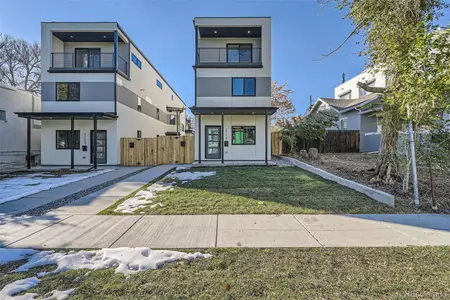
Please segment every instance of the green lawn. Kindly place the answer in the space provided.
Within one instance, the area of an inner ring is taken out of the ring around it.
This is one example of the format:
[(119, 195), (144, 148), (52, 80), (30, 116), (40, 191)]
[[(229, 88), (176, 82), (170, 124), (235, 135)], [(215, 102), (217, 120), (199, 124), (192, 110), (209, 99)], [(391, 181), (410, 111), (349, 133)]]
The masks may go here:
[[(132, 275), (127, 279), (121, 274), (115, 274), (113, 269), (94, 271), (85, 276), (87, 270), (75, 270), (55, 275), (45, 276), (37, 287), (26, 291), (43, 294), (55, 289), (63, 290), (77, 288), (69, 299), (448, 299), (450, 295), (450, 247), (415, 247), (403, 248), (393, 247), (391, 248), (322, 248), (300, 249), (212, 249), (202, 251), (215, 255), (210, 259), (201, 259), (191, 262), (183, 261), (167, 264), (159, 270), (149, 270)], [(36, 269), (32, 272), (7, 274), (20, 264), (14, 263), (0, 267), (0, 290), (6, 284), (18, 279), (34, 276)], [(77, 282), (73, 282), (76, 277), (82, 278)], [(47, 265), (46, 270), (52, 268)]]
[[(394, 213), (399, 211), (367, 197), (364, 195), (335, 183), (324, 180), (319, 177), (295, 167), (274, 167), (253, 166), (249, 167), (237, 167), (193, 168), (188, 171), (216, 171), (216, 176), (209, 177), (184, 184), (177, 183), (175, 190), (162, 192), (154, 202), (160, 202), (165, 206), (153, 208), (148, 207), (134, 212), (138, 214), (323, 214), (346, 213)], [(114, 214), (113, 210), (129, 195), (101, 213), (102, 214)]]

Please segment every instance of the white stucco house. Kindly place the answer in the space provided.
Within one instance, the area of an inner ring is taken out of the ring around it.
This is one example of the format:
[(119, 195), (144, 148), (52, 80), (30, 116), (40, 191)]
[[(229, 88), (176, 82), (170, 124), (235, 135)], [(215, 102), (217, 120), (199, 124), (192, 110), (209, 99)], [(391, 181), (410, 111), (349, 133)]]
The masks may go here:
[(41, 26), (42, 112), (35, 112), (25, 109), (17, 110), (17, 115), (23, 118), (42, 121), (41, 142), (41, 165), (95, 165), (118, 165), (120, 161), (120, 137), (154, 137), (158, 135), (184, 135), (185, 119), (185, 104), (175, 91), (121, 27), (115, 22), (43, 22)]
[(308, 112), (308, 114), (323, 110), (333, 110), (339, 114), (339, 120), (336, 126), (329, 130), (360, 130), (360, 152), (373, 152), (379, 150), (381, 139), (381, 126), (380, 121), (375, 115), (375, 104), (381, 100), (382, 95), (374, 93), (367, 92), (357, 86), (357, 82), (363, 82), (374, 87), (386, 87), (386, 77), (381, 73), (375, 73), (365, 70), (365, 71), (337, 86), (334, 90), (334, 98), (330, 98), (320, 97)]
[(195, 79), (195, 105), (189, 108), (195, 117), (195, 157), (196, 163), (223, 163), (231, 161), (252, 161), (266, 163), (271, 160), (271, 115), (276, 111), (276, 107), (271, 107), (271, 17), (261, 17), (238, 18), (230, 17), (201, 17), (194, 19), (195, 43), (195, 61), (194, 65)]
[[(26, 161), (27, 151), (27, 121), (14, 114), (17, 111), (24, 111), (39, 112), (41, 109), (41, 100), (40, 96), (34, 94), (24, 90), (4, 84), (0, 84), (0, 170), (13, 167), (23, 167)], [(37, 120), (33, 120), (30, 124), (32, 133), (30, 140), (31, 163), (39, 163), (40, 156), (41, 142), (40, 134), (41, 122)]]

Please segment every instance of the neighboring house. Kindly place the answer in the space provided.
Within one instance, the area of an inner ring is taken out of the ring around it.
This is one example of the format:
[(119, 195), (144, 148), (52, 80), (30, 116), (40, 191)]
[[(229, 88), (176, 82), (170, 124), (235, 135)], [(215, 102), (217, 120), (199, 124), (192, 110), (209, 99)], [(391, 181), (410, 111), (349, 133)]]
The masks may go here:
[(116, 22), (43, 22), (41, 26), (42, 76), (42, 112), (34, 113), (24, 110), (17, 112), (20, 117), (42, 120), (42, 146), (41, 161), (42, 165), (104, 165), (118, 165), (120, 161), (120, 137), (154, 137), (158, 135), (175, 135), (184, 134), (185, 120), (185, 104), (168, 83)]
[(381, 100), (382, 95), (368, 92), (357, 86), (357, 82), (363, 82), (374, 87), (386, 87), (386, 77), (381, 73), (372, 73), (366, 70), (354, 77), (338, 86), (334, 90), (335, 98), (319, 98), (307, 114), (323, 110), (333, 110), (339, 114), (339, 120), (335, 127), (328, 129), (333, 130), (360, 130), (360, 152), (373, 152), (379, 150), (381, 139), (381, 125), (378, 119), (374, 114), (374, 110), (373, 105)]
[(231, 18), (214, 18), (203, 17), (194, 19), (195, 39), (195, 50), (196, 56), (194, 68), (195, 74), (195, 106), (190, 108), (195, 117), (195, 161), (201, 163), (208, 161), (224, 162), (229, 161), (257, 161), (267, 163), (271, 158), (271, 116), (276, 110), (271, 104), (271, 19), (267, 17)]
[[(14, 112), (22, 110), (24, 111), (39, 112), (41, 109), (41, 98), (27, 91), (4, 84), (0, 84), (0, 170), (13, 167), (23, 167), (26, 161), (27, 149), (27, 121), (18, 117)], [(32, 163), (38, 163), (41, 149), (40, 130), (41, 125), (39, 121), (34, 120), (30, 123), (32, 134), (30, 142), (31, 157)]]

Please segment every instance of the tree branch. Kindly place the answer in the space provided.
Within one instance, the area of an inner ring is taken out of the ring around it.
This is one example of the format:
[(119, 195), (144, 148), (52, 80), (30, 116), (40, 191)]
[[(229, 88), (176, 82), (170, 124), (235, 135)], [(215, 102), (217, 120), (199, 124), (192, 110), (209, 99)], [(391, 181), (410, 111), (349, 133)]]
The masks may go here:
[(372, 87), (367, 84), (368, 83), (359, 82), (358, 81), (357, 86), (368, 92), (375, 93), (386, 93), (386, 88), (384, 87)]
[(319, 61), (326, 58), (330, 56), (344, 46), (349, 39), (358, 33), (361, 28), (361, 26), (356, 26), (354, 30), (344, 39), (344, 41), (333, 50), (326, 54), (320, 54), (323, 56), (320, 58), (312, 60), (314, 61)]

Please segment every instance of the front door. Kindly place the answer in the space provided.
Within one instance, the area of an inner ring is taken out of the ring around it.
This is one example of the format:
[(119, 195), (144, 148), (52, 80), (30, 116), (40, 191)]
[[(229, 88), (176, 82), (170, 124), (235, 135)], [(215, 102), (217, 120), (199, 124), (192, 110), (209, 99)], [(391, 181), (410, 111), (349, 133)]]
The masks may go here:
[(105, 130), (97, 130), (97, 141), (95, 144), (93, 141), (94, 132), (92, 129), (90, 133), (91, 149), (91, 164), (93, 163), (94, 151), (94, 145), (96, 145), (97, 149), (97, 163), (100, 164), (106, 164), (107, 162), (107, 131)]
[(207, 159), (221, 159), (221, 126), (207, 126), (205, 127), (206, 131), (206, 135), (205, 144), (206, 142), (205, 157)]

